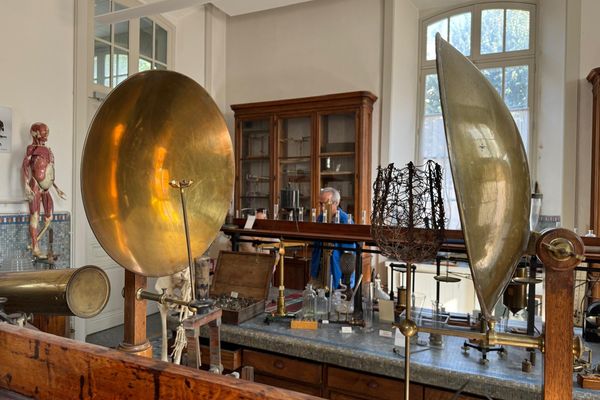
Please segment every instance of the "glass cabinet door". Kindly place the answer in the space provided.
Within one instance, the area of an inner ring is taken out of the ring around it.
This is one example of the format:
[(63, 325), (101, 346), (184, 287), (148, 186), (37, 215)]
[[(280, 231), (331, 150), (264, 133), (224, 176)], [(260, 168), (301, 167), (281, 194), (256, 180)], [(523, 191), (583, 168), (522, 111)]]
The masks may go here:
[(341, 194), (340, 207), (356, 219), (355, 207), (356, 209), (355, 189), (354, 185), (355, 177), (356, 113), (325, 114), (320, 116), (320, 151), (319, 155), (320, 173), (319, 188), (330, 187), (336, 188)]
[(271, 189), (270, 182), (270, 138), (271, 134), (270, 127), (270, 120), (266, 117), (265, 119), (245, 120), (241, 122), (241, 136), (240, 173), (240, 195), (241, 217), (245, 217), (248, 214), (254, 214), (255, 210), (261, 208), (270, 209), (270, 194)]
[[(311, 205), (311, 142), (312, 120), (310, 116), (303, 117), (281, 118), (279, 121), (278, 165), (279, 169), (279, 189), (299, 190), (299, 204), (303, 209), (303, 219), (307, 222), (307, 216), (310, 211)], [(285, 204), (280, 206), (281, 210), (281, 214), (280, 218), (287, 218), (292, 210), (284, 209)], [(298, 210), (294, 210), (294, 218)]]

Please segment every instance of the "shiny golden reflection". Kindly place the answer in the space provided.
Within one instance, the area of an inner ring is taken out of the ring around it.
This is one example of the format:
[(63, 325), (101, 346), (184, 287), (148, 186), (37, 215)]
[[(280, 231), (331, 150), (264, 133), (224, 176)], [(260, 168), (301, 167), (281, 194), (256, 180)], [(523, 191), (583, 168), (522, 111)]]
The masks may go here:
[(82, 193), (84, 205), (91, 228), (104, 249), (117, 263), (131, 271), (147, 276), (162, 276), (181, 270), (187, 265), (187, 253), (179, 191), (168, 186), (171, 179), (188, 179), (198, 183), (185, 192), (190, 229), (191, 248), (194, 256), (202, 254), (215, 237), (223, 222), (232, 197), (234, 174), (233, 150), (229, 133), (219, 109), (205, 90), (191, 79), (172, 71), (147, 71), (132, 76), (112, 91), (96, 114), (88, 132), (82, 160)]
[(518, 130), (508, 109), (494, 88), (473, 64), (443, 39), (436, 37), (438, 75), (445, 129), (458, 206), (475, 287), (482, 310), (486, 318), (490, 318), (494, 306), (513, 275), (514, 268), (525, 250), (529, 236), (530, 181), (526, 155)]

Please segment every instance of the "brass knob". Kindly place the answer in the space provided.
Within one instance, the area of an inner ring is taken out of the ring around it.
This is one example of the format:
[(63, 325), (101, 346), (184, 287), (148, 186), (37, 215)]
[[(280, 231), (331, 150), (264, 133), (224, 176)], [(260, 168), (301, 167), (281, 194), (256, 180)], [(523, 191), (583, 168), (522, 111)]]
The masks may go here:
[(418, 333), (418, 328), (415, 322), (409, 319), (405, 319), (398, 324), (398, 326), (402, 334), (406, 337), (412, 337)]

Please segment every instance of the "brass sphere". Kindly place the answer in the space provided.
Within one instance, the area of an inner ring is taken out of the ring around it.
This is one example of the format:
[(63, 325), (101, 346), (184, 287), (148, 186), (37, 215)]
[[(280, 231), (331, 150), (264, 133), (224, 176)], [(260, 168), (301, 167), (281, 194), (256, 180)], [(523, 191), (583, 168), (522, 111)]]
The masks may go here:
[(416, 335), (418, 331), (417, 325), (414, 321), (409, 319), (404, 319), (406, 320), (401, 321), (398, 326), (402, 334), (406, 337), (412, 337)]

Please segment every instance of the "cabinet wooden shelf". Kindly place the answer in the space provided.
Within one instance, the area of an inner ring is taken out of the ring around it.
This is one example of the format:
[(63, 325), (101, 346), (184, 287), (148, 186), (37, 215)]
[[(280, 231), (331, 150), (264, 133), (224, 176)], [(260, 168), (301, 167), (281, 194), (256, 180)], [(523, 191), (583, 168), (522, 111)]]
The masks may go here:
[(270, 160), (269, 156), (251, 156), (247, 157), (241, 158), (241, 161), (268, 161)]
[(310, 157), (280, 157), (279, 160), (283, 163), (287, 163), (306, 162), (310, 162)]
[[(282, 189), (290, 187), (300, 191), (300, 204), (305, 210), (304, 220), (310, 217), (310, 210), (319, 206), (319, 191), (322, 187), (331, 186), (339, 190), (342, 196), (341, 208), (354, 215), (361, 215), (364, 209), (368, 217), (371, 213), (371, 132), (373, 104), (378, 97), (367, 91), (352, 92), (302, 98), (232, 105), (235, 116), (236, 164), (235, 209), (267, 208), (272, 217), (275, 204), (280, 204), (279, 194)], [(268, 176), (276, 179), (255, 180), (246, 179), (247, 176)], [(268, 196), (244, 196), (250, 192), (268, 193)], [(260, 157), (254, 154), (269, 154)], [(249, 162), (263, 160), (268, 162)]]
[(321, 158), (330, 157), (337, 157), (350, 156), (354, 156), (354, 152), (322, 152), (320, 155)]
[(335, 171), (333, 172), (321, 172), (321, 175), (326, 176), (336, 176), (351, 175), (355, 173), (352, 171)]

